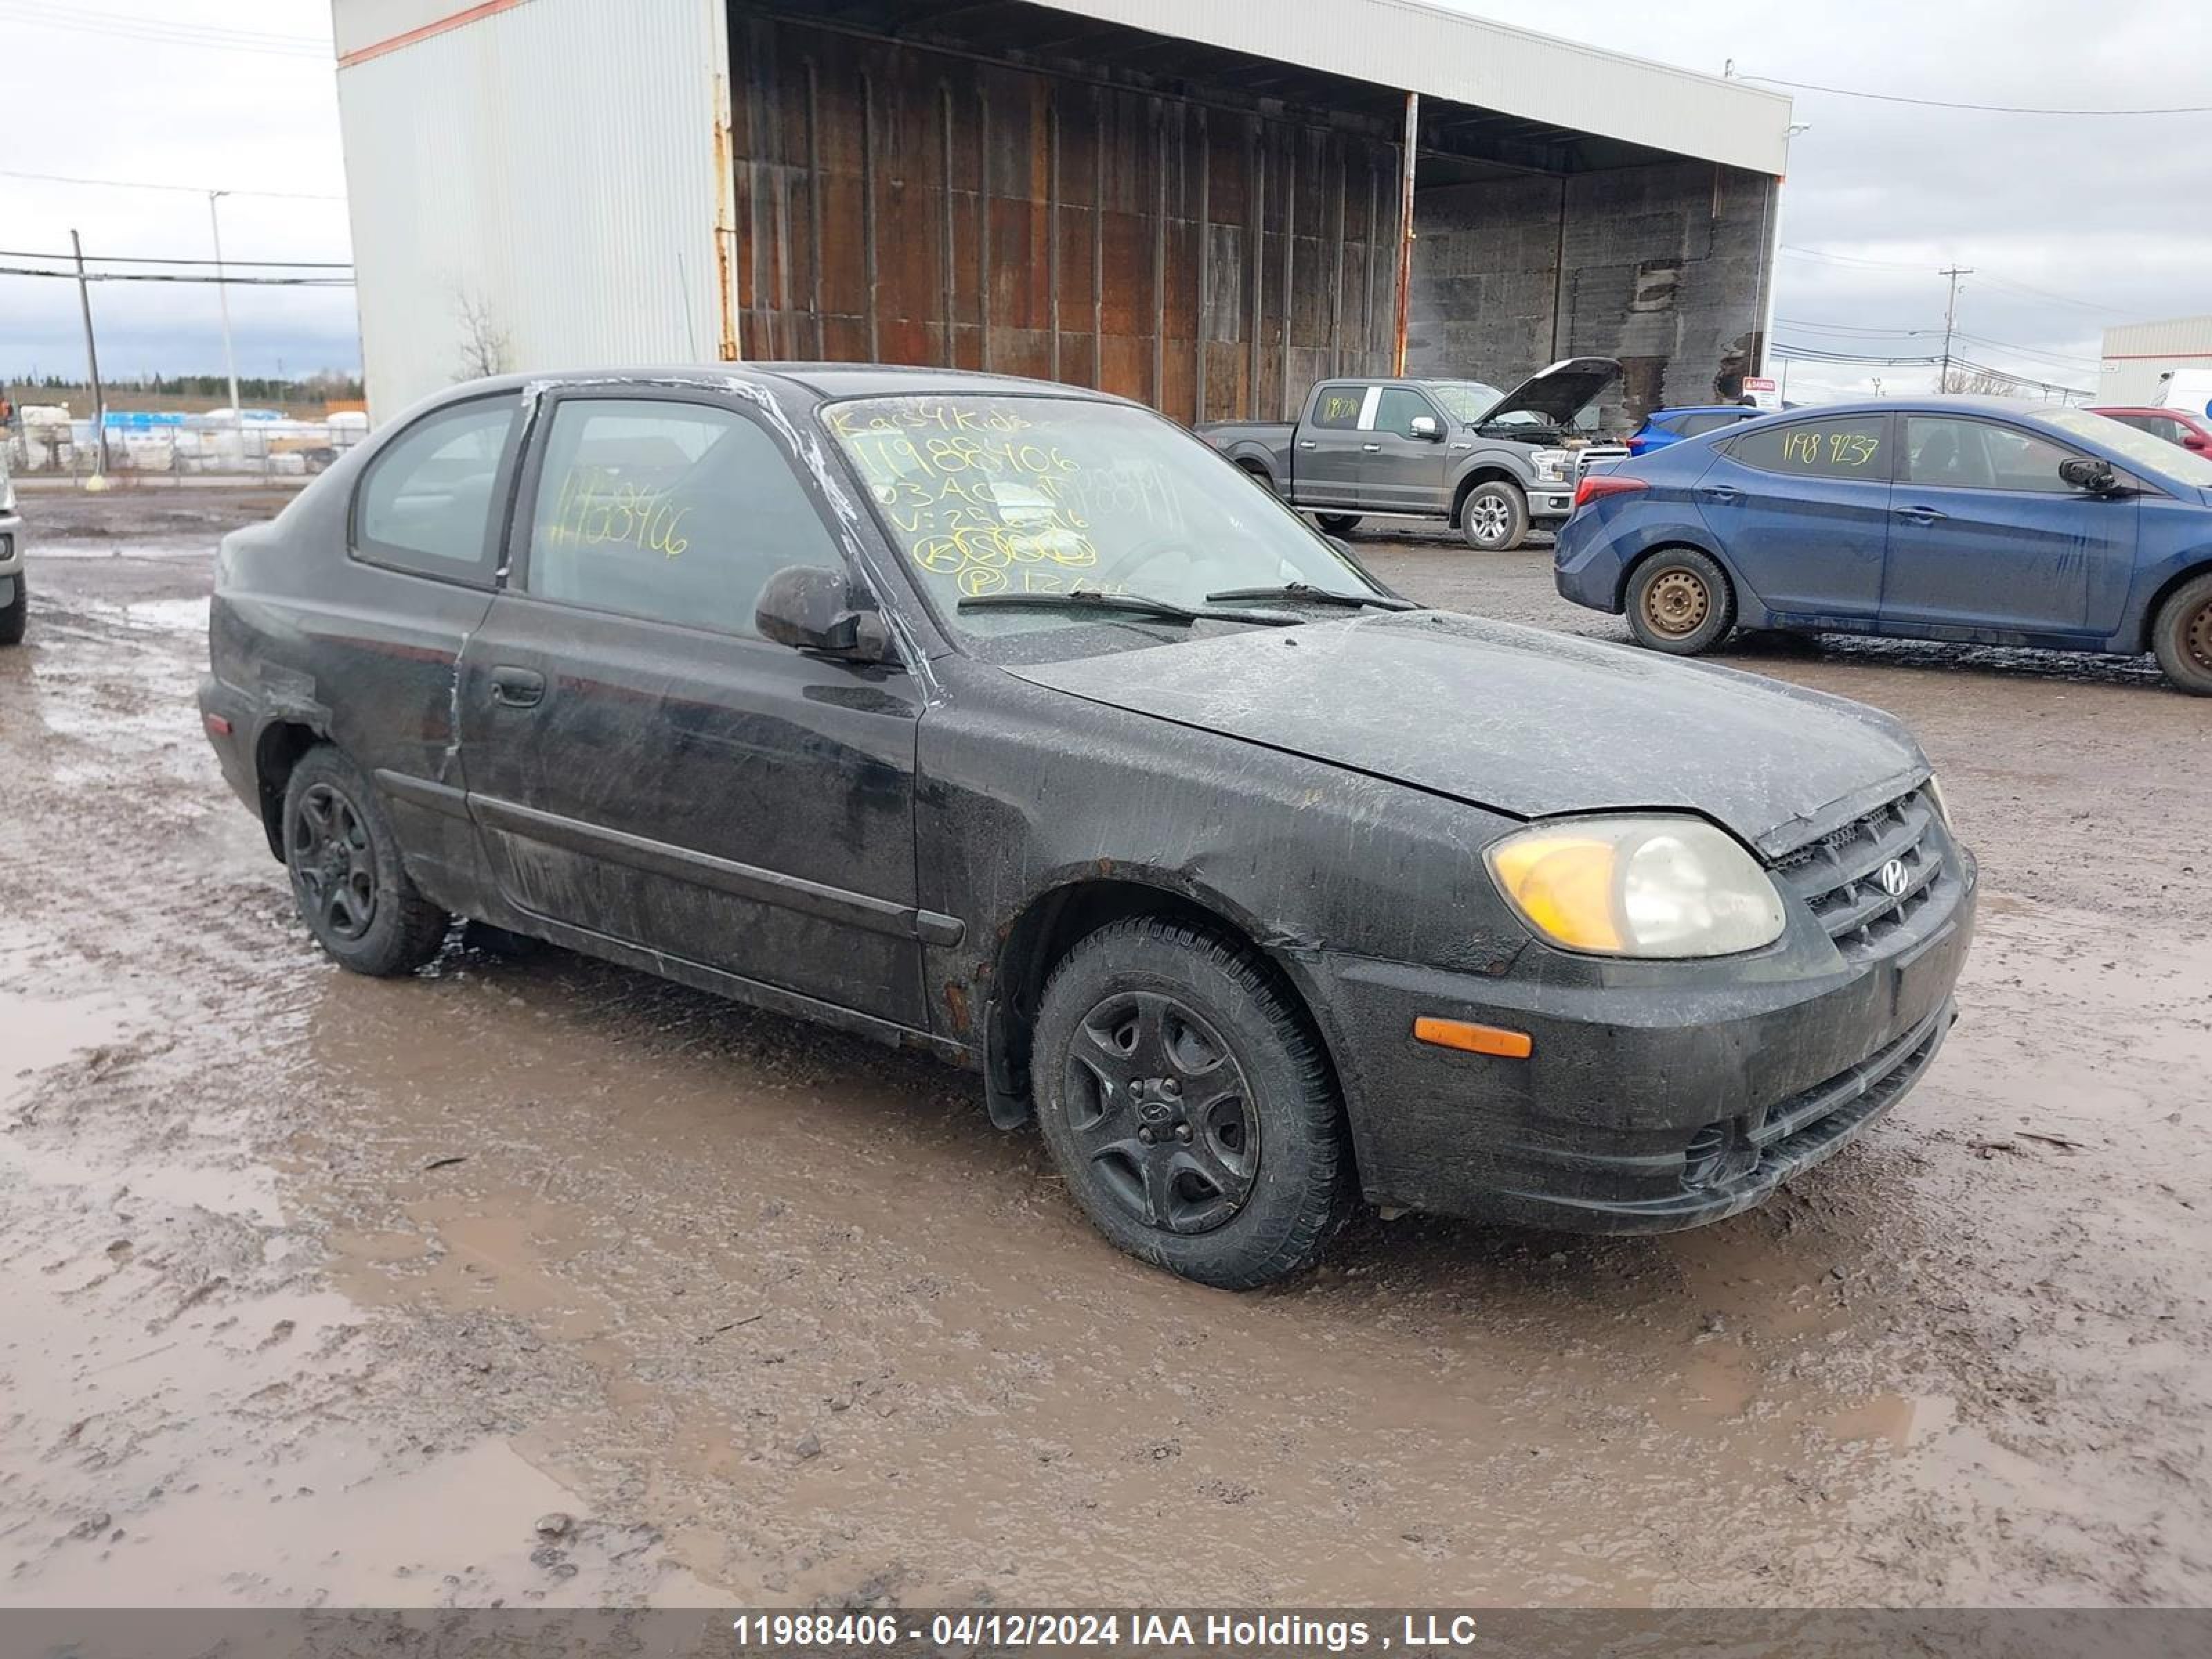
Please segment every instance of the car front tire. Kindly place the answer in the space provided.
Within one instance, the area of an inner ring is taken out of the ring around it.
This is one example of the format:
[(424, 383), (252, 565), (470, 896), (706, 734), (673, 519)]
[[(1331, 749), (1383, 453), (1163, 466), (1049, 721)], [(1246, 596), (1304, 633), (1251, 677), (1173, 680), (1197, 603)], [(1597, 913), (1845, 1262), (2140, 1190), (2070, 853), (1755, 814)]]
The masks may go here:
[(1340, 1099), (1317, 1040), (1276, 977), (1243, 946), (1198, 927), (1141, 916), (1109, 925), (1079, 941), (1054, 969), (1044, 993), (1033, 1043), (1032, 1080), (1038, 1119), (1048, 1151), (1079, 1204), (1107, 1239), (1128, 1254), (1202, 1284), (1232, 1290), (1257, 1289), (1316, 1261), (1350, 1212), (1355, 1188)]
[(301, 916), (325, 952), (352, 972), (380, 978), (410, 974), (436, 955), (450, 926), (450, 917), (420, 894), (402, 864), (396, 835), (373, 787), (353, 763), (328, 744), (313, 748), (299, 761), (288, 780), (282, 822), (285, 860)]
[(1632, 634), (1645, 647), (1678, 655), (1697, 655), (1717, 647), (1733, 629), (1736, 610), (1732, 584), (1717, 561), (1692, 548), (1669, 548), (1650, 556), (1633, 571), (1626, 596), (1626, 611)]
[(2212, 696), (2212, 572), (2184, 582), (2161, 605), (2153, 625), (2153, 644), (2160, 666), (2170, 681), (2181, 690), (2195, 696)]
[(24, 575), (19, 573), (14, 579), (14, 598), (9, 605), (0, 610), (0, 646), (18, 645), (25, 636), (28, 607), (27, 585)]
[(1475, 485), (1461, 505), (1460, 527), (1466, 544), (1480, 551), (1503, 551), (1518, 549), (1527, 535), (1530, 522), (1527, 496), (1513, 483), (1498, 479)]

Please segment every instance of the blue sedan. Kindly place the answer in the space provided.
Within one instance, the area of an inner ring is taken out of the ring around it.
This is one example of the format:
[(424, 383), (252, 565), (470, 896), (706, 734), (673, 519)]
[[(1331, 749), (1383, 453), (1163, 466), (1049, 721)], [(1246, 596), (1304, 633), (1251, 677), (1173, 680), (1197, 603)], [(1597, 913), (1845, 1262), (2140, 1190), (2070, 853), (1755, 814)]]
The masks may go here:
[(2008, 399), (1947, 398), (1806, 410), (1691, 438), (1586, 478), (1555, 547), (1558, 591), (1577, 604), (1626, 617), (1636, 639), (1649, 647), (1685, 656), (1712, 649), (1735, 627), (1855, 633), (2119, 654), (2154, 652), (2167, 677), (2185, 691), (2212, 696), (2212, 461), (2086, 410)]

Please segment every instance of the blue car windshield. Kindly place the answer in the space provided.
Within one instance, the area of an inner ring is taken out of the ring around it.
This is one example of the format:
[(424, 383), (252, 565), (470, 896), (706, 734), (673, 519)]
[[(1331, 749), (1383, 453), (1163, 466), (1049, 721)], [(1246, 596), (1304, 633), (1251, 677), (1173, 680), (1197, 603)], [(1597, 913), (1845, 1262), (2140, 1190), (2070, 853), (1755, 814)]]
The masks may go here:
[(2122, 456), (2131, 467), (2193, 488), (2212, 488), (2212, 460), (2141, 429), (2082, 408), (2055, 407), (2036, 410), (2039, 418), (2054, 427)]

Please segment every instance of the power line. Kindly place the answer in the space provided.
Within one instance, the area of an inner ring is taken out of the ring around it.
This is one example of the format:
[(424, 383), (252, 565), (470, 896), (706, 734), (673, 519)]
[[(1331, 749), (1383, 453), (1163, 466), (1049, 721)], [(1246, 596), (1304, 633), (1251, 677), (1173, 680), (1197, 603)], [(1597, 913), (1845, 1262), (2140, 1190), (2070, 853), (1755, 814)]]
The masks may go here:
[(1980, 112), (2062, 117), (2124, 118), (2212, 113), (2212, 106), (2120, 108), (2099, 108), (2031, 106), (1976, 103), (1923, 98), (1814, 84), (1740, 71), (1733, 77), (1831, 94), (1884, 102)]
[[(179, 191), (204, 197), (210, 192), (208, 187), (166, 182), (135, 181), (64, 175), (0, 168), (0, 177), (76, 185), (125, 189)], [(341, 202), (347, 199), (343, 195), (255, 189), (224, 189), (219, 194), (264, 198)]]
[[(88, 255), (88, 259), (94, 264), (118, 264), (204, 266), (213, 265), (349, 270), (354, 269), (349, 262), (229, 258), (220, 261), (210, 258), (178, 257)], [(44, 260), (66, 259), (73, 256), (0, 249), (0, 258)]]
[(60, 15), (49, 9), (17, 3), (17, 0), (0, 0), (0, 18), (20, 25), (144, 44), (190, 46), (329, 62), (334, 54), (331, 42), (315, 38), (239, 30), (185, 22), (169, 19), (81, 11)]
[[(114, 282), (263, 286), (350, 288), (356, 286), (353, 277), (329, 276), (213, 276), (170, 273), (113, 272), (87, 272), (82, 280), (93, 283)], [(77, 280), (75, 272), (0, 264), (0, 275)]]
[[(1924, 275), (1928, 267), (1917, 263), (1870, 259), (1786, 243), (1781, 246), (1784, 252), (1831, 264), (1915, 275)], [(2021, 295), (2104, 313), (2124, 313), (2128, 308), (2062, 295), (1991, 274), (1986, 268), (1980, 270), (1984, 283)]]

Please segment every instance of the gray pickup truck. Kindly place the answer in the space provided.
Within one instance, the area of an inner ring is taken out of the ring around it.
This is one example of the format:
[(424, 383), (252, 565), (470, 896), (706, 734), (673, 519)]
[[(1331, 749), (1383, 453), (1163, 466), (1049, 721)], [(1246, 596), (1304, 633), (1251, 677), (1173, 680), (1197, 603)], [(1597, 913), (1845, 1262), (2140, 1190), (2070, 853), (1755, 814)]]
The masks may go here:
[(1196, 434), (1291, 504), (1314, 513), (1323, 529), (1342, 535), (1367, 514), (1443, 518), (1480, 550), (1517, 548), (1531, 526), (1562, 521), (1571, 511), (1580, 458), (1592, 452), (1574, 422), (1622, 372), (1613, 358), (1579, 357), (1553, 363), (1506, 392), (1472, 380), (1346, 378), (1316, 383), (1296, 422), (1218, 422), (1199, 427)]

